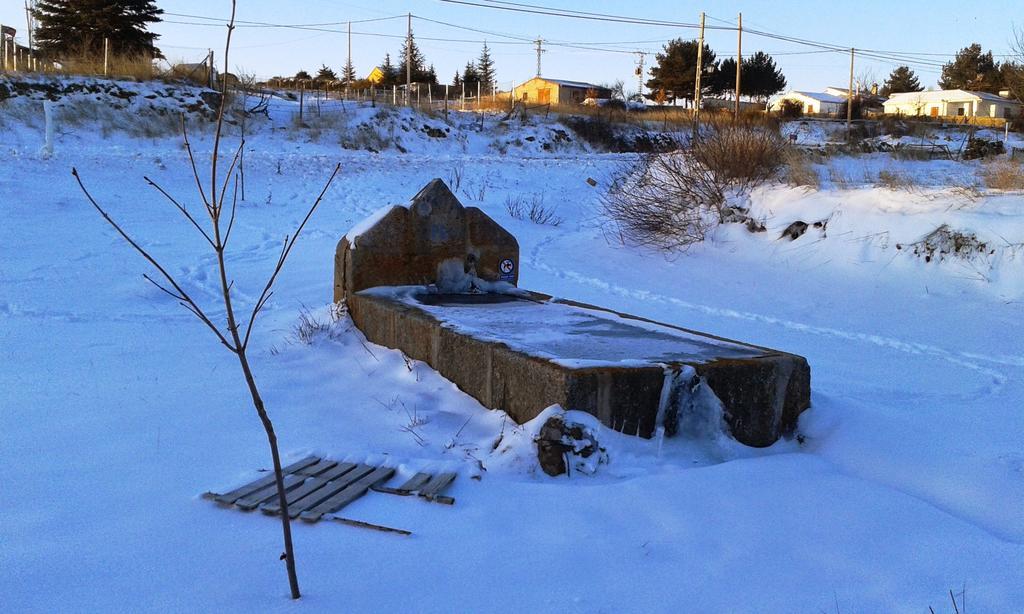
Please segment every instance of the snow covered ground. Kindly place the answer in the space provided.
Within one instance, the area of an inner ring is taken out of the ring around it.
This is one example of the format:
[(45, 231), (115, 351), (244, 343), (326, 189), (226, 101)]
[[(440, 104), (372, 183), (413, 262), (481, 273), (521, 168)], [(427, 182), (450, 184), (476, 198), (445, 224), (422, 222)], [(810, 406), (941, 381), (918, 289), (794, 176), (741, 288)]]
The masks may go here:
[[(423, 119), (403, 111), (394, 126), (404, 148), (342, 149), (342, 135), (380, 109), (351, 109), (344, 128), (290, 130), (290, 109), (279, 104), (246, 146), (246, 201), (241, 205), (230, 264), (241, 304), (253, 301), (281, 245), (338, 160), (342, 172), (291, 258), (255, 342), (255, 365), (287, 462), (309, 454), (395, 465), (402, 477), (423, 469), (457, 469), (454, 508), (381, 495), (365, 497), (343, 511), (350, 517), (413, 531), (407, 538), (333, 524), (294, 526), (302, 602), (288, 600), (277, 519), (222, 509), (199, 497), (250, 480), (271, 461), (233, 358), (186, 312), (141, 279), (147, 264), (127, 249), (82, 197), (69, 172), (75, 165), (95, 196), (213, 311), (217, 299), (212, 257), (196, 233), (142, 179), (148, 176), (196, 207), (190, 171), (178, 140), (81, 124), (58, 126), (53, 157), (39, 156), (43, 136), (38, 105), (0, 105), (0, 250), (0, 464), (4, 469), (0, 518), (0, 593), (9, 611), (723, 611), (812, 612), (951, 611), (948, 591), (965, 592), (968, 612), (1011, 612), (1024, 603), (1024, 194), (964, 192), (931, 177), (973, 172), (970, 164), (902, 161), (898, 168), (922, 180), (907, 191), (825, 182), (821, 191), (770, 185), (752, 194), (752, 214), (767, 221), (765, 234), (730, 225), (685, 254), (666, 255), (617, 244), (603, 231), (599, 200), (611, 173), (629, 156), (595, 153), (573, 141), (545, 150), (559, 124), (538, 123), (495, 138), (493, 118), (477, 133), (474, 116)], [(352, 225), (384, 204), (404, 202), (435, 176), (450, 182), (467, 205), (480, 206), (519, 238), (522, 252), (521, 286), (806, 356), (812, 368), (813, 407), (799, 421), (803, 444), (791, 439), (764, 450), (748, 449), (705, 427), (659, 445), (604, 431), (610, 461), (593, 476), (551, 479), (538, 470), (530, 452), (533, 424), (517, 427), (398, 352), (367, 344), (346, 318), (330, 316), (334, 244)], [(976, 234), (994, 252), (926, 261), (909, 247), (942, 225)], [(536, 194), (564, 220), (557, 228), (511, 218), (505, 199)], [(792, 242), (777, 237), (794, 220), (828, 222)], [(294, 328), (306, 308), (324, 325), (307, 344)], [(842, 172), (889, 165), (879, 154), (839, 162)], [(459, 138), (429, 136), (420, 123), (458, 133)], [(201, 158), (211, 150), (208, 137), (195, 136)]]

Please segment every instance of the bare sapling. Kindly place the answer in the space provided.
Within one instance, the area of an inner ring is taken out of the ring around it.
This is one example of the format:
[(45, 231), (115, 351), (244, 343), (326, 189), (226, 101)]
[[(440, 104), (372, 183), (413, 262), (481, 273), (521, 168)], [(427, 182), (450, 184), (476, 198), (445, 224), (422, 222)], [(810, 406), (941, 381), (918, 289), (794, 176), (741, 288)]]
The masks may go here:
[[(148, 261), (155, 271), (153, 275), (145, 274), (143, 278), (174, 299), (197, 318), (237, 359), (255, 410), (265, 431), (272, 458), (283, 532), (284, 552), (280, 557), (285, 561), (292, 599), (300, 598), (287, 502), (276, 434), (254, 376), (247, 353), (257, 319), (274, 293), (274, 285), (303, 229), (320, 204), (340, 169), (340, 164), (336, 165), (322, 190), (292, 234), (284, 237), (280, 254), (258, 298), (251, 307), (244, 323), (237, 318), (238, 307), (233, 302), (233, 281), (229, 275), (226, 255), (236, 216), (239, 176), (238, 164), (245, 144), (242, 138), (222, 177), (218, 168), (219, 154), (227, 95), (227, 78), (221, 84), (221, 98), (216, 119), (208, 188), (204, 189), (183, 117), (182, 134), (199, 198), (203, 204), (208, 222), (195, 216), (166, 190), (147, 176), (144, 180), (170, 202), (203, 238), (215, 255), (224, 312), (222, 323), (215, 322), (208, 310), (194, 300), (190, 294), (160, 262), (126, 232), (90, 194), (77, 170), (73, 168), (72, 173), (85, 196), (91, 204), (128, 245)], [(231, 4), (231, 17), (228, 23), (223, 64), (227, 67), (237, 3), (233, 0)], [(224, 216), (226, 204), (228, 208), (226, 221)]]

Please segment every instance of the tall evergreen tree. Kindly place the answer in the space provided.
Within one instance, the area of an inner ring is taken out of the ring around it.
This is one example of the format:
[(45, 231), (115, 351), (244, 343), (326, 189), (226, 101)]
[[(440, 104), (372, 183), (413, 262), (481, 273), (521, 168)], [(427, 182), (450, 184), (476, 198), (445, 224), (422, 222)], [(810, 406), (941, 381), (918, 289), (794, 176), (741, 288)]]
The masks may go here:
[(914, 92), (922, 91), (923, 88), (915, 74), (908, 66), (903, 65), (894, 69), (886, 80), (879, 94), (884, 97), (897, 93)]
[(398, 75), (398, 69), (392, 62), (389, 53), (386, 53), (384, 60), (379, 67), (383, 75), (380, 85), (384, 87), (390, 87), (397, 84), (399, 82)]
[(164, 11), (156, 6), (154, 0), (38, 0), (32, 13), (39, 25), (34, 32), (34, 42), (41, 52), (56, 58), (68, 57), (79, 54), (96, 56), (103, 52), (104, 40), (108, 38), (115, 54), (129, 56), (142, 55), (156, 58), (164, 57), (154, 43), (158, 35), (147, 30), (147, 25), (161, 21), (160, 16)]
[(437, 85), (438, 81), (435, 69), (432, 63), (425, 72), (424, 79), (425, 82), (431, 85)]
[(946, 63), (943, 67), (939, 85), (943, 89), (959, 89), (997, 93), (1002, 86), (999, 66), (994, 60), (991, 51), (983, 54), (981, 44), (975, 43), (960, 50), (952, 62)]
[(482, 90), (486, 93), (490, 93), (494, 86), (496, 79), (496, 72), (494, 66), (494, 62), (491, 56), (486, 42), (484, 42), (481, 54), (477, 60), (475, 67), (478, 79), (482, 84)]
[[(678, 99), (693, 100), (695, 87), (698, 43), (694, 40), (675, 39), (664, 45), (663, 52), (656, 55), (656, 65), (650, 69), (651, 78), (645, 84), (648, 92), (647, 96), (652, 99), (663, 89), (668, 100), (673, 102)], [(716, 55), (705, 42), (703, 47), (701, 63), (703, 73), (702, 78), (702, 95), (713, 92), (717, 86), (715, 74), (717, 70)]]
[(758, 51), (743, 60), (741, 79), (741, 94), (763, 100), (785, 89), (787, 81), (771, 56), (761, 51)]
[(460, 88), (463, 82), (462, 77), (458, 70), (456, 70), (451, 85), (455, 88)]
[(341, 76), (341, 80), (348, 84), (357, 80), (356, 73), (354, 66), (350, 58), (346, 62)]
[(410, 32), (410, 35), (403, 43), (400, 53), (397, 69), (399, 83), (405, 83), (407, 64), (407, 58), (411, 60), (411, 76), (412, 82), (418, 83), (429, 82), (429, 76), (425, 58), (415, 41), (414, 37)]

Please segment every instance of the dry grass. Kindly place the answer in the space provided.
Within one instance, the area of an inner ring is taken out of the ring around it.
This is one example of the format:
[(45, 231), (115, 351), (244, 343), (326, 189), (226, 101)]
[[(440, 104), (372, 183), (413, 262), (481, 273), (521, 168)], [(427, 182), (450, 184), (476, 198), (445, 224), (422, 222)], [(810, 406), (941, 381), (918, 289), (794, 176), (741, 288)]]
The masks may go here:
[(998, 190), (1024, 190), (1024, 163), (1012, 160), (999, 160), (992, 162), (985, 163), (981, 166), (980, 173), (986, 187)]
[(518, 195), (514, 196), (510, 195), (506, 198), (505, 207), (510, 216), (516, 219), (527, 220), (542, 225), (558, 226), (563, 222), (562, 218), (556, 215), (554, 209), (545, 205), (543, 194), (533, 194), (529, 199)]
[[(160, 71), (154, 68), (152, 57), (144, 56), (111, 55), (108, 60), (107, 69), (107, 75), (112, 78), (125, 78), (144, 81), (165, 76)], [(61, 72), (65, 74), (100, 76), (104, 76), (104, 64), (102, 55), (97, 56), (79, 56), (63, 61)]]
[(810, 154), (793, 147), (784, 148), (782, 159), (785, 166), (783, 174), (786, 183), (795, 187), (804, 187), (816, 190), (820, 189), (821, 179), (812, 162)]
[(902, 190), (911, 191), (920, 186), (913, 176), (908, 174), (897, 171), (881, 170), (878, 175), (876, 186), (885, 188), (891, 190)]

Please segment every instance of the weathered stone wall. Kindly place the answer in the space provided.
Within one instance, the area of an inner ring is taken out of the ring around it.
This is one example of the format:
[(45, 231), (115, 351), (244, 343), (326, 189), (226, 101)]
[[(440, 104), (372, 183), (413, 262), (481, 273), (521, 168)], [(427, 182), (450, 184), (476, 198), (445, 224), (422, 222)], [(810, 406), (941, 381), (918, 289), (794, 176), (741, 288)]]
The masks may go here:
[(474, 207), (464, 207), (440, 179), (434, 179), (415, 196), (408, 207), (395, 207), (375, 224), (357, 237), (345, 237), (338, 244), (335, 255), (334, 300), (338, 301), (360, 290), (377, 286), (428, 285), (437, 282), (442, 263), (461, 262), (463, 271), (486, 281), (506, 281), (514, 285), (518, 282), (519, 246), (514, 237), (480, 210)]

